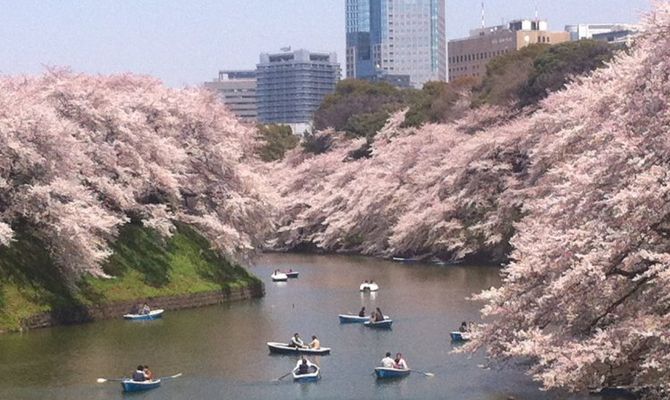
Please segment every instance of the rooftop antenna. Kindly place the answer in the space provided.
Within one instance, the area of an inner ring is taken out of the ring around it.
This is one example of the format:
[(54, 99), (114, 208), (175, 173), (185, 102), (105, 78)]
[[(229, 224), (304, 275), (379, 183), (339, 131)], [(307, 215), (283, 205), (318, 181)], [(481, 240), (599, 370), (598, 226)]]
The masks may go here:
[(539, 21), (538, 10), (538, 5), (537, 0), (533, 3), (535, 3), (535, 21), (537, 22)]
[(485, 5), (483, 0), (481, 3), (481, 27), (482, 29), (485, 28)]

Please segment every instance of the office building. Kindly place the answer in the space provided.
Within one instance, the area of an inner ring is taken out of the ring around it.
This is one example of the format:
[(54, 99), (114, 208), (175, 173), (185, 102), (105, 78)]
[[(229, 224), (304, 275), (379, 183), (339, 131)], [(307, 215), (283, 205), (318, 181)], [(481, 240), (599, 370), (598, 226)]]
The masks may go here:
[(204, 83), (204, 87), (215, 92), (224, 104), (241, 120), (245, 122), (257, 122), (256, 72), (252, 70), (245, 71), (220, 71), (218, 79)]
[[(623, 32), (627, 31), (633, 33), (639, 30), (639, 26), (628, 24), (578, 24), (574, 25), (565, 25), (565, 31), (570, 33), (570, 40), (575, 41), (585, 39), (594, 39), (594, 36), (602, 38), (603, 34), (607, 34), (613, 32)], [(620, 33), (614, 36), (622, 36)]]
[(346, 78), (378, 80), (402, 84), (408, 80), (413, 87), (420, 87), (426, 82), (432, 80), (446, 80), (446, 45), (445, 22), (445, 0), (346, 0), (345, 6), (346, 40)]
[(449, 74), (449, 81), (454, 80), (460, 77), (473, 77), (477, 79), (482, 79), (486, 72), (486, 64), (495, 57), (517, 50), (534, 43), (553, 44), (569, 41), (571, 35), (567, 32), (549, 32), (547, 22), (543, 20), (515, 20), (507, 24), (471, 30), (469, 37), (449, 41), (448, 46)]
[(270, 54), (264, 53), (260, 55), (260, 62), (257, 66), (256, 72), (258, 104), (258, 120), (262, 123), (276, 123), (292, 125), (299, 124), (308, 124), (312, 121), (314, 111), (318, 108), (325, 96), (334, 92), (340, 75), (340, 67), (337, 62), (335, 53), (318, 53), (300, 49), (296, 51)]
[(593, 40), (606, 42), (611, 44), (620, 45), (630, 46), (630, 45), (638, 34), (639, 30), (635, 28), (626, 29), (614, 30), (609, 32), (597, 33), (592, 35)]

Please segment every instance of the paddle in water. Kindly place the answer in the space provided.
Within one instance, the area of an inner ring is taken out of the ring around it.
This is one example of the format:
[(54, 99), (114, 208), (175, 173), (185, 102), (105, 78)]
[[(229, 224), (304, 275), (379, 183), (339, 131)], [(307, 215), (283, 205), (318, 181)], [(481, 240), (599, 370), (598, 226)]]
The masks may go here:
[(127, 378), (98, 378), (97, 381), (97, 383), (113, 382), (117, 382), (122, 381)]
[(177, 373), (177, 374), (169, 376), (162, 377), (156, 378), (162, 380), (168, 379), (172, 379), (177, 378), (183, 375), (181, 374), (183, 373)]
[(276, 379), (272, 380), (276, 382), (277, 382), (286, 377), (292, 373), (292, 372), (293, 371), (289, 372)]
[(421, 371), (417, 370), (412, 370), (412, 372), (417, 372), (422, 374), (427, 377), (434, 377), (435, 375), (434, 373)]

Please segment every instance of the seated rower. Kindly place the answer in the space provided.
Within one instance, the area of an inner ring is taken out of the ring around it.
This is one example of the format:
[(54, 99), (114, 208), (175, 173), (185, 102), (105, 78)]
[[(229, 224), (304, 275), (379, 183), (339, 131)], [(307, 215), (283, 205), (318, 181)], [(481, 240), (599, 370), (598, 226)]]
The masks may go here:
[(140, 314), (146, 315), (150, 313), (151, 311), (151, 310), (147, 303), (144, 303), (140, 311)]
[(320, 342), (315, 334), (312, 336), (312, 340), (309, 345), (309, 348), (318, 350), (319, 348), (320, 350)]
[(142, 382), (146, 380), (146, 376), (144, 371), (144, 367), (140, 364), (137, 368), (137, 370), (133, 372), (132, 376), (132, 380), (138, 382)]
[(394, 362), (394, 368), (399, 369), (409, 369), (406, 362), (402, 356), (402, 354), (401, 353), (397, 353)]
[(362, 307), (358, 315), (360, 317), (365, 317), (365, 307)]
[(307, 360), (303, 357), (298, 362), (297, 368), (298, 367), (297, 375), (302, 375), (310, 373), (309, 368), (309, 364)]
[(152, 371), (150, 370), (148, 365), (145, 365), (143, 370), (146, 380), (151, 381), (154, 379), (154, 375)]
[(300, 337), (298, 333), (295, 333), (291, 339), (289, 343), (289, 347), (290, 346), (298, 348), (304, 348), (306, 347), (303, 341)]
[(393, 358), (391, 358), (391, 354), (392, 353), (388, 352), (384, 355), (386, 356), (381, 360), (381, 366), (385, 368), (394, 368), (395, 364), (395, 362)]

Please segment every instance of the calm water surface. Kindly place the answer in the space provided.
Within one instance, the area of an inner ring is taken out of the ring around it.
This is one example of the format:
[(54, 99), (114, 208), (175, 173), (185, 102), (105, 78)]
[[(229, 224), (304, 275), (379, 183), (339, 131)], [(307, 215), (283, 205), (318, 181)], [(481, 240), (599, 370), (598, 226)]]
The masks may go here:
[[(465, 320), (477, 320), (479, 305), (465, 299), (473, 293), (499, 284), (498, 269), (494, 267), (410, 265), (357, 257), (270, 254), (260, 257), (252, 269), (266, 284), (266, 298), (191, 310), (168, 312), (163, 320), (144, 322), (113, 320), (77, 326), (53, 328), (0, 336), (0, 399), (408, 399), (519, 400), (560, 399), (594, 399), (598, 397), (540, 392), (530, 378), (513, 369), (483, 369), (484, 357), (480, 354), (470, 355), (454, 354), (448, 333)], [(269, 355), (266, 341), (287, 341), (295, 331), (305, 338), (318, 335), (323, 346), (333, 347), (331, 355), (314, 359), (322, 367), (322, 379), (316, 383), (297, 384), (286, 378), (278, 383), (272, 381), (291, 370), (297, 359), (291, 356)], [(137, 364), (148, 364), (158, 376), (183, 373), (183, 377), (164, 382), (161, 388), (144, 393), (124, 395), (118, 383), (96, 384), (97, 377), (116, 378), (129, 375)], [(404, 353), (410, 368), (435, 373), (432, 379), (416, 373), (394, 382), (378, 382), (371, 373), (386, 351)], [(357, 324), (339, 324), (337, 314), (358, 311), (361, 306), (378, 307), (395, 321), (391, 331), (376, 331)], [(273, 284), (268, 277), (274, 268), (299, 270), (301, 278)], [(357, 287), (364, 279), (373, 279), (382, 287), (377, 294), (360, 294)]]

